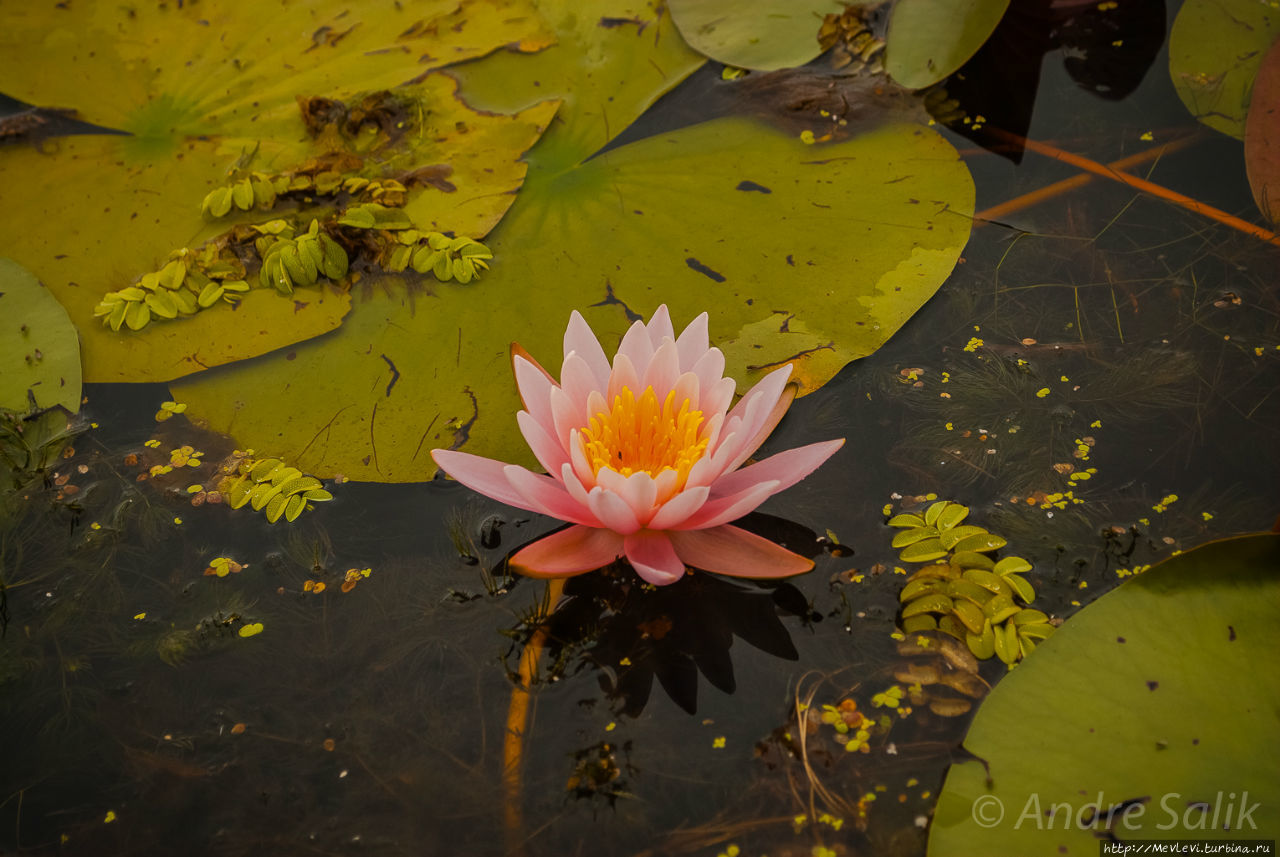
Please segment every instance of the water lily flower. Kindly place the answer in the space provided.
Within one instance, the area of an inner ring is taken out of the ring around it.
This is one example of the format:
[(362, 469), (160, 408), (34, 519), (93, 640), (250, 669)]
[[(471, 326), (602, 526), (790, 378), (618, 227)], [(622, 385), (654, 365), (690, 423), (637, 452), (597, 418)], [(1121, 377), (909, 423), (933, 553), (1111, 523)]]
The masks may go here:
[(810, 571), (812, 561), (730, 523), (815, 470), (845, 442), (841, 438), (791, 449), (743, 467), (780, 420), (796, 394), (788, 365), (769, 373), (730, 408), (735, 391), (734, 379), (724, 377), (725, 356), (708, 342), (708, 315), (703, 312), (677, 337), (664, 304), (646, 324), (636, 321), (625, 335), (611, 365), (586, 321), (574, 310), (564, 337), (564, 356), (559, 383), (517, 344), (511, 348), (514, 373), (524, 407), (516, 416), (523, 435), (548, 475), (458, 451), (436, 449), (431, 456), (446, 473), (470, 488), (506, 504), (555, 517), (572, 524), (521, 549), (509, 561), (517, 571), (532, 577), (564, 577), (601, 568), (623, 555), (643, 580), (661, 586), (682, 578), (687, 566), (733, 576), (775, 578)]

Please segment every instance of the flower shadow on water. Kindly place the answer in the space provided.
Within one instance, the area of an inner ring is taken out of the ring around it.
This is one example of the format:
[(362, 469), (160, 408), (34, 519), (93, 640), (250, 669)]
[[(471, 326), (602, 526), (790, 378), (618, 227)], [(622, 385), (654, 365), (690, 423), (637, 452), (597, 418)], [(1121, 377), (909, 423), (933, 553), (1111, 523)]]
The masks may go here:
[[(552, 676), (593, 668), (599, 671), (599, 684), (619, 715), (639, 717), (650, 700), (655, 679), (673, 702), (691, 715), (697, 712), (698, 673), (726, 695), (734, 693), (737, 685), (730, 651), (736, 638), (776, 658), (795, 662), (800, 657), (783, 618), (793, 615), (806, 624), (817, 619), (802, 591), (786, 581), (748, 582), (698, 572), (687, 574), (673, 585), (655, 587), (641, 583), (621, 560), (594, 574), (577, 576), (566, 581), (563, 600), (545, 623)], [(738, 522), (811, 555), (819, 551), (816, 535), (798, 524), (756, 513)]]

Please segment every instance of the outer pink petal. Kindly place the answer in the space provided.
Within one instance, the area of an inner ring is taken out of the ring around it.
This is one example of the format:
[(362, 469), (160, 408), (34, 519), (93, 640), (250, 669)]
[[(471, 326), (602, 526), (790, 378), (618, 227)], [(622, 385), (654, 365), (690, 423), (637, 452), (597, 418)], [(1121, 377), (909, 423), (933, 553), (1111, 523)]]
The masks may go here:
[(725, 430), (729, 430), (735, 418), (741, 418), (741, 426), (731, 430), (736, 436), (737, 450), (727, 469), (734, 469), (751, 455), (763, 441), (762, 429), (775, 417), (781, 419), (776, 407), (786, 391), (792, 366), (788, 364), (772, 372), (753, 387), (729, 413)]
[(551, 390), (555, 385), (538, 365), (515, 353), (512, 359), (513, 369), (518, 389), (525, 408), (537, 422), (549, 430), (551, 426), (550, 395)]
[(609, 530), (575, 525), (548, 535), (524, 547), (509, 559), (508, 565), (520, 573), (532, 577), (553, 577), (574, 575), (597, 569), (611, 562), (623, 553), (623, 537)]
[(652, 314), (646, 328), (652, 346), (657, 349), (665, 339), (675, 340), (675, 334), (667, 306), (663, 303)]
[(573, 400), (561, 387), (553, 387), (550, 393), (551, 417), (552, 424), (546, 428), (553, 437), (569, 437), (572, 430), (586, 424), (585, 411), (585, 399)]
[(647, 524), (650, 529), (665, 530), (682, 523), (701, 508), (706, 502), (710, 492), (709, 488), (705, 486), (688, 487), (662, 505)]
[(610, 365), (598, 340), (590, 327), (577, 310), (573, 310), (564, 337), (564, 356), (575, 352), (587, 363), (601, 390), (607, 386), (610, 370)]
[(624, 551), (628, 561), (642, 579), (655, 585), (666, 585), (674, 582), (685, 574), (685, 565), (676, 552), (667, 533), (648, 530), (642, 530), (624, 537)]
[(516, 465), (508, 465), (504, 471), (508, 481), (528, 503), (528, 508), (564, 521), (595, 527), (601, 526), (601, 522), (589, 509), (576, 502), (562, 484), (552, 477), (532, 473)]
[(708, 571), (733, 576), (759, 578), (779, 578), (803, 573), (813, 569), (814, 562), (759, 536), (731, 525), (724, 525), (708, 529), (683, 532), (673, 531), (669, 535), (677, 553), (685, 564)]
[(626, 357), (638, 373), (643, 373), (652, 358), (655, 347), (643, 322), (637, 321), (628, 329), (621, 342), (614, 360), (614, 369), (616, 373), (619, 358)]
[(519, 411), (516, 416), (520, 431), (539, 462), (548, 473), (557, 474), (563, 464), (569, 460), (569, 456), (563, 445), (549, 434), (538, 421), (525, 411)]
[(738, 493), (760, 482), (775, 481), (779, 483), (777, 491), (784, 490), (807, 476), (845, 444), (844, 438), (830, 441), (820, 442), (780, 452), (759, 462), (721, 476), (711, 487), (716, 496), (725, 496)]
[(752, 511), (771, 495), (777, 492), (779, 483), (775, 481), (756, 484), (737, 494), (710, 499), (684, 521), (668, 528), (674, 530), (688, 530), (709, 528), (733, 521)]
[(605, 527), (623, 535), (632, 533), (640, 529), (640, 524), (633, 510), (621, 497), (600, 487), (595, 487), (589, 493), (589, 509)]
[(690, 371), (701, 356), (707, 352), (709, 347), (708, 330), (708, 314), (704, 312), (698, 316), (684, 329), (676, 340), (680, 361), (682, 371)]
[(431, 454), (437, 465), (457, 481), (478, 492), (508, 505), (531, 511), (541, 511), (537, 506), (533, 505), (511, 485), (504, 470), (511, 465), (471, 454), (450, 450), (434, 449)]

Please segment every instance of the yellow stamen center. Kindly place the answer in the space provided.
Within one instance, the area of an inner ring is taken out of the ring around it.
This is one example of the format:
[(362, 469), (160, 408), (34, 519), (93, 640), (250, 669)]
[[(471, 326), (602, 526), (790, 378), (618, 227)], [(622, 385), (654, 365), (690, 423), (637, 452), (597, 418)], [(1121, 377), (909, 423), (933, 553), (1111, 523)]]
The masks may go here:
[(698, 437), (703, 418), (701, 410), (690, 410), (690, 401), (686, 397), (677, 406), (673, 390), (660, 407), (653, 386), (647, 387), (638, 399), (626, 386), (614, 397), (612, 410), (598, 412), (581, 431), (583, 449), (595, 475), (607, 466), (625, 477), (642, 470), (655, 477), (668, 468), (678, 473), (677, 490), (684, 487), (690, 469), (704, 454), (709, 439)]

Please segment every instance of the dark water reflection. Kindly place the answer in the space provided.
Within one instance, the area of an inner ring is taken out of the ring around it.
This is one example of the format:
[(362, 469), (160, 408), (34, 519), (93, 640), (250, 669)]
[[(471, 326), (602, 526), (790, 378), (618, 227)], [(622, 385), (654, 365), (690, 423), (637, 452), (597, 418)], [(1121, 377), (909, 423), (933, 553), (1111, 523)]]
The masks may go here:
[[(1032, 576), (1046, 611), (1065, 617), (1117, 583), (1121, 572), (1222, 535), (1269, 528), (1280, 505), (1279, 252), (1121, 187), (1095, 185), (976, 230), (963, 263), (938, 295), (886, 347), (795, 405), (763, 453), (839, 435), (851, 440), (841, 455), (763, 510), (793, 524), (783, 540), (818, 560), (815, 572), (778, 584), (751, 584), (696, 574), (665, 590), (644, 590), (622, 569), (571, 580), (565, 605), (552, 618), (522, 745), (518, 831), (503, 830), (511, 800), (502, 756), (519, 657), (546, 584), (504, 577), (502, 556), (555, 524), (503, 508), (448, 482), (409, 486), (347, 485), (292, 527), (152, 489), (123, 460), (157, 429), (150, 415), (167, 394), (159, 387), (90, 387), (87, 416), (98, 423), (57, 468), (81, 493), (38, 483), (4, 507), (2, 557), (9, 619), (0, 653), (0, 851), (27, 854), (273, 853), (378, 854), (714, 854), (733, 841), (747, 853), (806, 854), (819, 841), (848, 853), (923, 854), (928, 814), (969, 719), (916, 710), (865, 753), (845, 753), (826, 726), (809, 735), (813, 773), (850, 811), (841, 824), (793, 821), (808, 811), (811, 781), (795, 756), (797, 699), (811, 694), (814, 707), (852, 697), (864, 711), (905, 662), (891, 636), (901, 581), (881, 509), (927, 493), (959, 501), (1036, 565)], [(1104, 103), (1076, 84), (1051, 52), (1028, 133), (1107, 158), (1115, 139), (1196, 131), (1171, 91), (1160, 53), (1132, 99)], [(1228, 211), (1250, 208), (1238, 142), (1208, 137), (1159, 165), (1157, 177)], [(1022, 166), (970, 149), (981, 208), (1071, 174), (1063, 165), (1028, 156)], [(1096, 475), (1073, 491), (1084, 502), (1046, 510), (1024, 498), (1063, 489), (1054, 471), (1088, 437)], [(248, 566), (225, 579), (201, 573), (212, 558), (227, 555)], [(372, 569), (348, 594), (339, 590), (347, 568)], [(1005, 668), (985, 663), (979, 679), (995, 683)], [(177, 438), (193, 430), (176, 420), (163, 428)], [(238, 630), (259, 621), (263, 632), (245, 639)], [(859, 798), (878, 795), (862, 819)]]

